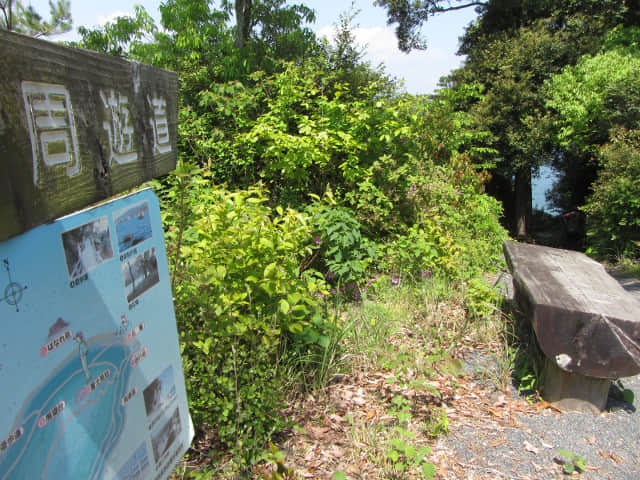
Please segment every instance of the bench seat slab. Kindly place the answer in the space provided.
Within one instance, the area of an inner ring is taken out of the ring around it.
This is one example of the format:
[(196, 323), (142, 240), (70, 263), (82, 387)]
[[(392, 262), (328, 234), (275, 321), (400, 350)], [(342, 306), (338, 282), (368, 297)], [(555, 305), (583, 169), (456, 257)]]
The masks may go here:
[(602, 265), (579, 252), (507, 241), (504, 245), (505, 256), (513, 276), (516, 299), (532, 322), (541, 349), (559, 368), (567, 372), (600, 379), (613, 379), (640, 374), (640, 303), (613, 278), (607, 273)]

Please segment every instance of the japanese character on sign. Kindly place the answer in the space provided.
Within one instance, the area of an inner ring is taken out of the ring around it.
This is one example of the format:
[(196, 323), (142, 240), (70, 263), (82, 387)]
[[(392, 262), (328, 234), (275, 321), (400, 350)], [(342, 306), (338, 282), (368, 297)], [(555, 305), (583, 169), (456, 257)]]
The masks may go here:
[(21, 85), (32, 149), (33, 171), (34, 185), (38, 186), (40, 162), (49, 167), (65, 165), (67, 176), (71, 177), (77, 175), (80, 171), (80, 162), (77, 135), (69, 92), (63, 85), (23, 81)]
[(100, 96), (106, 112), (108, 120), (103, 122), (103, 128), (107, 132), (110, 151), (109, 161), (110, 166), (114, 161), (119, 164), (126, 164), (137, 160), (138, 156), (134, 142), (134, 130), (131, 124), (131, 117), (128, 106), (129, 102), (127, 97), (115, 93), (112, 89), (107, 97), (104, 92), (100, 91)]
[(158, 153), (163, 154), (172, 151), (172, 148), (169, 133), (167, 113), (166, 110), (167, 104), (164, 98), (147, 96), (147, 100), (153, 112), (153, 118), (151, 124), (153, 129), (154, 145), (154, 154)]

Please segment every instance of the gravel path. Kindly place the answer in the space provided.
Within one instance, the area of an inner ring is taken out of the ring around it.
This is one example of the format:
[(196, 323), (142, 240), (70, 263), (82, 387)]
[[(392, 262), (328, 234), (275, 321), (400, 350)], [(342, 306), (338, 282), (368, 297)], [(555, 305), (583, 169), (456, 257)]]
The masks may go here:
[[(635, 394), (635, 406), (610, 397), (606, 411), (600, 414), (580, 413), (561, 413), (549, 408), (541, 409), (536, 413), (514, 414), (509, 422), (499, 421), (487, 423), (485, 419), (452, 426), (449, 436), (441, 440), (437, 450), (450, 454), (448, 473), (442, 471), (442, 479), (528, 479), (545, 480), (569, 477), (563, 473), (559, 449), (584, 457), (586, 470), (576, 478), (588, 480), (640, 480), (640, 413), (635, 409), (640, 403), (640, 376), (622, 379), (623, 386)], [(489, 355), (479, 352), (467, 360), (466, 369), (483, 369), (492, 360)], [(640, 300), (640, 281), (634, 278), (614, 275), (624, 287)], [(522, 402), (515, 389), (511, 388), (507, 395), (507, 401)], [(501, 280), (507, 295), (511, 294), (509, 277)], [(477, 375), (478, 382), (486, 385), (482, 375)]]
[[(614, 479), (619, 480), (640, 480), (640, 415), (633, 406), (612, 401), (611, 408), (598, 415), (583, 413), (559, 413), (547, 408), (534, 414), (516, 415), (512, 426), (486, 424), (453, 426), (449, 436), (443, 439), (441, 447), (449, 450), (456, 461), (458, 468), (453, 468), (445, 478), (456, 479), (533, 479), (546, 480), (565, 477), (562, 466), (558, 462), (561, 458), (558, 448), (585, 458), (586, 471), (579, 476), (586, 480)], [(636, 398), (640, 398), (640, 377), (625, 379), (624, 386), (634, 391)]]

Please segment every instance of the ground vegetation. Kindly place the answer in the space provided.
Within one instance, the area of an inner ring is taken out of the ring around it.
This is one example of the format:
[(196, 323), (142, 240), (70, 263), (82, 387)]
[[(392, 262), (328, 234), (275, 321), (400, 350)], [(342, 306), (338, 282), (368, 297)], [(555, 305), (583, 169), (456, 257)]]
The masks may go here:
[[(525, 234), (531, 173), (552, 154), (568, 173), (578, 163), (588, 166), (596, 181), (587, 207), (594, 253), (634, 255), (638, 229), (634, 198), (637, 170), (620, 159), (638, 154), (634, 104), (622, 104), (614, 94), (621, 84), (634, 100), (634, 15), (629, 2), (478, 2), (481, 16), (467, 31), (460, 50), (468, 56), (466, 65), (443, 81), (443, 88), (432, 96), (407, 95), (384, 71), (365, 62), (352, 34), (353, 13), (346, 12), (337, 26), (335, 44), (317, 39), (306, 23), (314, 17), (308, 8), (278, 0), (222, 2), (219, 7), (205, 0), (168, 0), (161, 5), (161, 29), (141, 7), (133, 17), (119, 18), (97, 29), (82, 29), (80, 46), (178, 71), (179, 75), (178, 169), (152, 185), (160, 197), (188, 395), (197, 433), (193, 448), (174, 475), (179, 478), (294, 478), (291, 469), (304, 469), (301, 451), (336, 426), (354, 434), (348, 445), (364, 445), (368, 455), (360, 468), (388, 478), (426, 478), (438, 474), (438, 464), (430, 454), (434, 439), (446, 434), (450, 420), (446, 406), (454, 401), (461, 380), (459, 360), (463, 349), (485, 344), (499, 361), (492, 380), (504, 386), (515, 369), (528, 387), (535, 387), (533, 362), (516, 364), (518, 347), (492, 280), (504, 268), (500, 244), (509, 236), (499, 220), (504, 211), (498, 199), (485, 193), (491, 178), (504, 178), (510, 197), (502, 196), (515, 233)], [(445, 2), (426, 2), (408, 30), (407, 48), (418, 46), (411, 37), (424, 16), (446, 10)], [(348, 412), (332, 400), (320, 407), (316, 400), (338, 393), (356, 403), (374, 400), (372, 408)], [(346, 478), (348, 465), (337, 462), (310, 472), (329, 478)], [(592, 101), (589, 111), (580, 111), (568, 85), (579, 85)], [(601, 73), (612, 62), (626, 67), (615, 77)], [(626, 207), (614, 220), (608, 213), (618, 199)], [(388, 9), (411, 7), (408, 2), (379, 2)], [(313, 415), (326, 408), (317, 418), (301, 418), (305, 404)]]

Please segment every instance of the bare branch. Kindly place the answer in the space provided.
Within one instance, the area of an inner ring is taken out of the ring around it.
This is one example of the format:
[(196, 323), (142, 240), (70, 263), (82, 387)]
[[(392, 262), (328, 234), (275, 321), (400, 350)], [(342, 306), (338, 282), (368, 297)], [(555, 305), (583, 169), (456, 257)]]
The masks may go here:
[(460, 10), (471, 7), (476, 6), (487, 6), (489, 1), (473, 1), (466, 4), (446, 7), (441, 7), (434, 4), (433, 13), (442, 13), (452, 11)]

